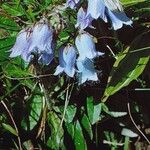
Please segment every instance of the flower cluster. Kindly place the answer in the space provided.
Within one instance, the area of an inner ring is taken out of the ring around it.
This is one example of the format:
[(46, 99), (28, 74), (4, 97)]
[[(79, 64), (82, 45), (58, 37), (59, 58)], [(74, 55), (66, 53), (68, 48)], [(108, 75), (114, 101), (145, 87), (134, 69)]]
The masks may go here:
[[(81, 33), (76, 37), (75, 42), (75, 46), (67, 45), (66, 47), (62, 47), (59, 51), (59, 65), (58, 65), (54, 74), (55, 75), (57, 75), (63, 72), (65, 72), (69, 77), (73, 77), (76, 71), (79, 79), (79, 84), (83, 84), (85, 82), (89, 80), (96, 81), (98, 81), (97, 73), (95, 69), (94, 68), (94, 61), (93, 63), (94, 58), (100, 56), (104, 54), (96, 51), (95, 44), (92, 37), (88, 33), (84, 32), (85, 33)], [(77, 54), (77, 50), (78, 52), (78, 57), (76, 60)], [(75, 64), (77, 65), (77, 69), (75, 69)]]
[[(70, 45), (64, 46), (59, 49), (59, 64), (56, 69), (54, 75), (58, 75), (64, 72), (70, 77), (74, 77), (75, 73), (77, 73), (79, 80), (79, 84), (81, 84), (89, 80), (97, 81), (98, 79), (96, 71), (94, 67), (93, 59), (104, 54), (96, 51), (95, 44), (93, 39), (89, 33), (85, 32), (80, 34), (76, 37), (75, 41), (75, 45)], [(53, 32), (52, 28), (50, 28), (48, 23), (46, 19), (44, 18), (39, 21), (36, 25), (27, 29), (25, 29), (21, 30), (17, 37), (15, 45), (11, 48), (11, 52), (10, 57), (12, 57), (21, 56), (22, 58), (25, 62), (30, 62), (36, 56), (39, 63), (48, 65), (52, 60), (54, 56), (53, 55), (53, 48), (52, 44)], [(76, 70), (75, 66), (76, 64), (77, 68)], [(77, 52), (78, 54), (78, 59), (77, 56)]]
[[(105, 0), (88, 0), (88, 4), (87, 9), (81, 7), (78, 11), (76, 28), (77, 26), (80, 30), (79, 35), (75, 39), (75, 45), (70, 45), (64, 46), (59, 49), (59, 64), (56, 68), (54, 75), (58, 75), (64, 72), (70, 77), (74, 77), (75, 73), (77, 74), (79, 80), (79, 84), (82, 84), (88, 80), (97, 81), (98, 79), (97, 73), (94, 67), (94, 60), (95, 58), (103, 55), (103, 53), (96, 51), (95, 44), (93, 39), (91, 35), (83, 30), (87, 27), (92, 26), (92, 20), (100, 18), (106, 22), (111, 21), (114, 29), (116, 30), (120, 28), (125, 24), (127, 25), (131, 25), (132, 21), (126, 16), (118, 0), (109, 1)], [(41, 20), (34, 25), (20, 31), (17, 37), (14, 45), (11, 49), (10, 57), (14, 57), (21, 56), (25, 62), (30, 62), (34, 59), (38, 61), (38, 63), (46, 65), (50, 64), (54, 57), (53, 30), (49, 24), (47, 19), (44, 16)], [(78, 7), (80, 3), (80, 0), (67, 0), (66, 6), (73, 9)]]
[[(120, 29), (123, 25), (123, 24), (127, 25), (131, 25), (132, 23), (132, 21), (128, 18), (124, 12), (122, 7), (119, 1), (119, 0), (99, 0), (88, 0), (88, 4), (87, 9), (83, 9), (82, 6), (78, 11), (77, 18), (77, 22), (76, 27), (80, 28), (82, 30), (86, 28), (91, 26), (92, 20), (100, 18), (106, 22), (110, 21), (114, 30)], [(74, 9), (76, 7), (72, 7), (72, 3), (76, 4), (74, 0), (67, 0), (67, 3), (70, 8)], [(79, 0), (77, 1), (79, 4)]]
[(47, 65), (52, 61), (53, 57), (53, 47), (52, 43), (53, 37), (53, 29), (49, 26), (48, 21), (46, 18), (43, 18), (33, 26), (22, 30), (19, 33), (17, 37), (15, 45), (12, 47), (10, 51), (11, 51), (10, 57), (12, 57), (21, 56), (22, 58), (25, 62), (29, 62), (35, 57), (37, 58), (39, 63)]

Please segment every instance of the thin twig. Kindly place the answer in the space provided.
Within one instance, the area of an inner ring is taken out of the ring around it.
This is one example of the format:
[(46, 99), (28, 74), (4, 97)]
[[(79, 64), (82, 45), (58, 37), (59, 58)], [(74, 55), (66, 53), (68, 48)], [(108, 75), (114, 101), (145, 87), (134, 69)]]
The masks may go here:
[(52, 74), (45, 74), (45, 75), (31, 76), (32, 77), (27, 76), (29, 77), (24, 77), (16, 78), (10, 77), (6, 75), (3, 76), (5, 77), (12, 80), (20, 80), (33, 79), (38, 78), (36, 79), (41, 78), (48, 77), (54, 75)]
[(43, 98), (43, 102), (46, 102), (47, 105), (49, 110), (51, 109), (51, 106), (49, 102), (49, 97), (47, 91), (42, 83), (39, 83), (39, 88), (40, 86), (41, 92), (45, 93), (44, 94)]
[(106, 45), (106, 46), (109, 50), (115, 59), (116, 59), (116, 56), (112, 50), (109, 46), (110, 45)]
[(146, 136), (139, 128), (136, 124), (131, 114), (130, 105), (128, 102), (127, 107), (128, 105), (128, 110), (129, 116), (132, 122), (136, 128), (144, 138), (148, 143), (149, 145), (150, 143), (150, 142), (148, 138)]
[(5, 101), (1, 101), (2, 104), (6, 110), (13, 124), (16, 131), (18, 140), (19, 148), (21, 150), (22, 150), (21, 141), (19, 136), (19, 132), (15, 122), (11, 113), (8, 108), (4, 102)]
[(103, 140), (103, 143), (106, 144), (119, 146), (123, 146), (125, 144), (123, 143), (117, 143), (109, 141)]
[(66, 93), (65, 104), (63, 114), (60, 125), (61, 128), (63, 123), (63, 122), (65, 118), (66, 110), (69, 103), (69, 86), (68, 84)]

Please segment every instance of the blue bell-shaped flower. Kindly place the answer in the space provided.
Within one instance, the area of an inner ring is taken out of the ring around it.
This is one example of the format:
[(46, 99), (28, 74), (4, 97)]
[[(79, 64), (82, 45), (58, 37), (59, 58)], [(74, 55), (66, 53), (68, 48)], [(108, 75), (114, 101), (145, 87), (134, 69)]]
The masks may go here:
[(16, 41), (14, 45), (10, 50), (11, 52), (10, 57), (16, 57), (21, 55), (22, 53), (23, 52), (28, 50), (31, 42), (31, 35), (29, 31), (32, 29), (24, 29), (20, 31), (17, 36)]
[(77, 60), (78, 75), (79, 80), (79, 84), (81, 84), (85, 83), (85, 82), (90, 80), (91, 81), (98, 81), (97, 73), (94, 67), (94, 65), (93, 61), (87, 58), (83, 59), (85, 60)]
[(67, 45), (69, 46), (63, 47), (59, 50), (59, 65), (58, 65), (54, 74), (55, 75), (57, 75), (63, 72), (65, 72), (69, 77), (73, 77), (75, 73), (75, 68), (76, 54), (76, 50), (73, 46)]
[(109, 17), (112, 24), (112, 26), (114, 30), (118, 30), (118, 29), (122, 28), (123, 24), (128, 25), (132, 26), (130, 25), (133, 23), (132, 20), (129, 19), (124, 12), (120, 12), (110, 11), (108, 8), (107, 11)]
[[(52, 60), (53, 58), (53, 50), (52, 46), (53, 34), (53, 29), (49, 26), (48, 21), (46, 18), (42, 18), (33, 28), (32, 38), (31, 40), (31, 44), (28, 51), (29, 53), (33, 53), (38, 54), (39, 58), (39, 63), (45, 64), (45, 62), (47, 66)], [(49, 56), (48, 58), (46, 55), (46, 54)], [(44, 60), (45, 58), (46, 60), (46, 61)], [(49, 58), (48, 60), (46, 59)], [(44, 61), (41, 61), (42, 60)]]
[(103, 0), (88, 0), (88, 1), (87, 15), (92, 15), (90, 16), (94, 19), (98, 19), (99, 17), (105, 21), (106, 23), (107, 21), (107, 17), (105, 13), (105, 9), (106, 7), (103, 2)]
[(78, 10), (77, 19), (77, 24), (75, 26), (80, 28), (82, 30), (86, 28), (86, 27), (90, 27), (93, 19), (90, 15), (87, 15), (86, 9), (85, 11), (82, 7)]
[(52, 60), (53, 58), (53, 42), (52, 44), (53, 36), (53, 31), (51, 27), (49, 26), (48, 21), (46, 18), (42, 18), (36, 25), (31, 28), (21, 30), (17, 37), (15, 44), (11, 50), (12, 51), (10, 55), (10, 57), (15, 57), (21, 55), (22, 59), (26, 62), (30, 62), (33, 59), (34, 55), (38, 58), (38, 62), (42, 64), (48, 65)]
[(94, 58), (102, 55), (105, 53), (97, 52), (96, 50), (94, 41), (90, 34), (89, 34), (85, 32), (80, 34), (76, 37), (75, 42), (75, 44), (77, 48), (79, 55), (78, 61), (80, 58), (80, 60), (84, 60), (85, 58), (94, 59)]
[(121, 3), (120, 4), (119, 0), (88, 0), (87, 16), (88, 15), (90, 14), (92, 18), (97, 19), (100, 17), (102, 19), (106, 22), (108, 22), (108, 18), (111, 22), (114, 30), (120, 29), (123, 25), (123, 24), (127, 25), (131, 25), (132, 23), (132, 22), (126, 15), (123, 10)]

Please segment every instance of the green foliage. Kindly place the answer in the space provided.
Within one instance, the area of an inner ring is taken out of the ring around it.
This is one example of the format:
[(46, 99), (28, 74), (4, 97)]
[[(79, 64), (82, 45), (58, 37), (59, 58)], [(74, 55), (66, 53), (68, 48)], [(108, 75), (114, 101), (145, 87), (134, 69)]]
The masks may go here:
[(127, 49), (116, 56), (116, 61), (113, 66), (112, 70), (109, 77), (107, 87), (104, 94), (104, 98), (103, 101), (105, 101), (108, 97), (112, 95), (124, 87), (128, 85), (129, 85), (130, 82), (138, 78), (145, 68), (149, 60), (149, 51), (150, 49), (149, 44), (150, 42), (149, 37), (150, 33), (149, 32), (143, 34), (138, 37), (131, 43), (130, 48), (127, 48)]

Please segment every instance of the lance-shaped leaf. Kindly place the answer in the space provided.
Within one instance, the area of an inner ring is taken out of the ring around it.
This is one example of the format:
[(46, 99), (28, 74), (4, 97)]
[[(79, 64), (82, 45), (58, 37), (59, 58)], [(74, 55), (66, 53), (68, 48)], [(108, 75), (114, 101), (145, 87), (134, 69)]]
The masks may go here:
[(150, 50), (150, 45), (149, 47), (150, 39), (150, 33), (148, 32), (149, 33), (145, 33), (137, 37), (132, 43), (129, 49), (126, 49), (123, 53), (119, 54), (116, 61), (113, 66), (112, 70), (108, 79), (107, 87), (104, 93), (103, 100), (104, 101), (106, 101), (108, 97), (114, 94), (121, 89), (126, 86), (130, 84), (130, 82), (138, 78), (141, 74), (145, 68), (149, 60)]

